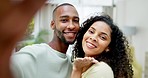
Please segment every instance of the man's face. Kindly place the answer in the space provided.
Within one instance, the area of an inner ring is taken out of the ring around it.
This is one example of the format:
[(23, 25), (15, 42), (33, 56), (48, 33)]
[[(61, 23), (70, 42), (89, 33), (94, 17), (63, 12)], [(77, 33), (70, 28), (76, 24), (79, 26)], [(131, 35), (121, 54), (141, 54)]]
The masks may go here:
[(73, 44), (75, 40), (76, 35), (79, 29), (79, 17), (77, 12), (75, 8), (71, 6), (67, 5), (63, 6), (61, 6), (56, 10), (54, 20), (54, 24), (53, 24), (54, 26), (54, 30), (57, 36), (60, 40), (66, 44)]

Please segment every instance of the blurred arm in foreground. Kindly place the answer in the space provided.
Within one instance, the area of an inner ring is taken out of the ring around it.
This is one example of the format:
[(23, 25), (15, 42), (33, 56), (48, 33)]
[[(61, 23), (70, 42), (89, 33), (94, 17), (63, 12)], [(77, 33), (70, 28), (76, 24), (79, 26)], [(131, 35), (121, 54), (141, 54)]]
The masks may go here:
[(9, 61), (12, 51), (14, 48), (16, 44), (23, 36), (23, 35), (25, 32), (30, 21), (34, 15), (41, 7), (45, 2), (47, 0), (0, 0), (0, 78), (12, 78), (11, 73), (9, 69)]

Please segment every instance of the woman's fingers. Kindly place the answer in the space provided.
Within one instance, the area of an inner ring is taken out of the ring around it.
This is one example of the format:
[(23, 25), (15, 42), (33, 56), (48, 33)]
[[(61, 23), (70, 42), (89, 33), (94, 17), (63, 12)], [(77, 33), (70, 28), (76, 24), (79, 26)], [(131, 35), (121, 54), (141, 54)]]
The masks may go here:
[(74, 60), (74, 64), (78, 66), (84, 67), (89, 65), (93, 63), (97, 63), (99, 62), (92, 57), (85, 57), (83, 58), (77, 58)]

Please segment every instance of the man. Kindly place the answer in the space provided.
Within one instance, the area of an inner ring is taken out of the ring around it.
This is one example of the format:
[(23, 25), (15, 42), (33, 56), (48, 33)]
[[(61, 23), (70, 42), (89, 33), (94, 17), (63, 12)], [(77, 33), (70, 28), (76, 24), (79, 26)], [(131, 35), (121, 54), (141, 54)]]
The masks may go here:
[(79, 29), (79, 18), (78, 13), (73, 5), (67, 3), (63, 3), (55, 8), (53, 12), (53, 19), (51, 22), (51, 27), (54, 31), (54, 35), (52, 41), (47, 44), (43, 43), (41, 44), (37, 44), (29, 46), (27, 46), (23, 48), (18, 52), (15, 53), (12, 57), (12, 63), (11, 67), (14, 75), (16, 78), (70, 78), (71, 73), (72, 69), (72, 66), (70, 58), (67, 54), (66, 56), (66, 52), (68, 48), (69, 44), (73, 44), (75, 40), (75, 38)]
[[(47, 0), (36, 0), (38, 1), (32, 0), (0, 0), (0, 78), (12, 78), (12, 76), (9, 67), (9, 60), (13, 50), (16, 44), (22, 37), (25, 31), (26, 30), (29, 23), (33, 16), (37, 11), (45, 2)], [(30, 6), (29, 8), (27, 7)]]

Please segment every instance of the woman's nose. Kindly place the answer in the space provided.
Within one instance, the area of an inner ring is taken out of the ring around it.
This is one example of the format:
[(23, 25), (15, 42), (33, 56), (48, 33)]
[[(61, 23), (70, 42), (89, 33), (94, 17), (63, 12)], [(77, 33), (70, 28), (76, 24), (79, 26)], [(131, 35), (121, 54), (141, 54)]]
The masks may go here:
[(90, 41), (91, 40), (96, 42), (98, 40), (94, 37), (90, 37)]

